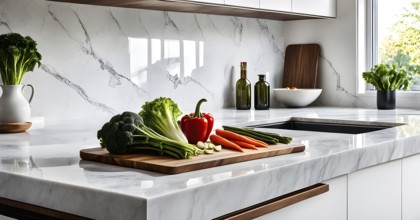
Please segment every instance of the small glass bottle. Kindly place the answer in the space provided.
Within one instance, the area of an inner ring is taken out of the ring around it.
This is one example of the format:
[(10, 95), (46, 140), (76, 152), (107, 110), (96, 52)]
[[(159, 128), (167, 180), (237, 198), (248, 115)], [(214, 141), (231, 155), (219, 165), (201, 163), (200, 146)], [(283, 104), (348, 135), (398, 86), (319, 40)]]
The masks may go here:
[(240, 78), (236, 83), (236, 108), (240, 110), (249, 110), (251, 107), (251, 84), (249, 80), (248, 81), (246, 77), (247, 71), (247, 63), (245, 62), (241, 62), (240, 65), (241, 69), (241, 73)]
[(255, 85), (254, 90), (254, 101), (255, 109), (258, 110), (266, 110), (270, 108), (270, 87), (269, 83), (265, 81), (265, 76), (264, 74), (260, 74), (259, 76), (258, 74), (259, 80)]

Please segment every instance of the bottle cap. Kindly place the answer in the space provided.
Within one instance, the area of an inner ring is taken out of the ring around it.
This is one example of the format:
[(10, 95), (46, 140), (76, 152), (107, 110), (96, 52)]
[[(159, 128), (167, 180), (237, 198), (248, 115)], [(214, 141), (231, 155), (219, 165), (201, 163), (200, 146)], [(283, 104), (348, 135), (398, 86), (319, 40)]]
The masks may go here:
[(240, 63), (241, 69), (246, 69), (247, 65), (247, 62), (242, 62)]

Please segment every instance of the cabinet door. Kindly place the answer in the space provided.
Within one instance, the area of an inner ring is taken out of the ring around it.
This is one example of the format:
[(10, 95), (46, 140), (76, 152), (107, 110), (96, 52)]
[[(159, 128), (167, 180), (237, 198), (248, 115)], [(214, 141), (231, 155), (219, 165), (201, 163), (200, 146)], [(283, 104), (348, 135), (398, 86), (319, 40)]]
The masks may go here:
[(259, 220), (271, 220), (275, 219), (298, 220), (347, 220), (347, 176), (342, 176), (323, 182), (329, 184), (329, 191), (325, 193), (316, 196), (286, 207), (276, 211), (257, 218)]
[(279, 11), (286, 11), (290, 12), (292, 7), (292, 0), (260, 0), (260, 7), (261, 9), (265, 9)]
[(402, 220), (420, 220), (420, 211), (419, 207), (420, 203), (420, 154), (403, 159), (402, 162)]
[(331, 17), (336, 17), (336, 0), (292, 0), (292, 12), (307, 14), (324, 16)]
[(391, 162), (364, 169), (348, 175), (348, 220), (371, 220), (375, 219), (386, 220), (401, 220), (401, 160)]
[(209, 3), (220, 4), (224, 4), (224, 0), (185, 0), (187, 1), (198, 2)]
[(254, 8), (259, 8), (259, 0), (225, 0), (225, 4), (228, 5), (238, 6)]

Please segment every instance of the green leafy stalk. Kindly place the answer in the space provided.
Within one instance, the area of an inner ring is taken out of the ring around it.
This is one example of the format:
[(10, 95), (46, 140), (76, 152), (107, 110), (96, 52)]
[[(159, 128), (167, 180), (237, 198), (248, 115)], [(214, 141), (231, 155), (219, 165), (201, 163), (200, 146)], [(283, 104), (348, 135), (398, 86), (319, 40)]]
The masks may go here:
[(42, 58), (36, 47), (37, 43), (33, 39), (28, 36), (24, 37), (17, 33), (10, 33), (6, 34), (0, 35), (0, 75), (3, 85), (16, 85), (20, 84), (26, 72), (33, 71), (36, 65), (40, 66), (40, 62)]
[(146, 102), (141, 108), (142, 108), (139, 114), (144, 120), (144, 124), (152, 129), (158, 133), (171, 139), (176, 141), (187, 142), (187, 140), (185, 136), (178, 125), (177, 120), (182, 114), (182, 113), (175, 102), (169, 98), (161, 97), (150, 102)]

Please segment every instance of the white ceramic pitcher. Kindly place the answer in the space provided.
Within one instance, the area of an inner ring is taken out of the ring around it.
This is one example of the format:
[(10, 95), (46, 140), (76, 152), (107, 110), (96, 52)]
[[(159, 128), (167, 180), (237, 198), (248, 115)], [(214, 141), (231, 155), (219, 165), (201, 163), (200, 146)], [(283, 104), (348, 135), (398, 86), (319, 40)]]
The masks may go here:
[[(33, 97), (34, 93), (34, 87), (29, 84), (25, 85), (0, 85), (2, 92), (0, 98), (0, 124), (13, 123), (20, 123), (29, 122), (31, 112), (30, 103)], [(32, 91), (30, 96), (29, 101), (23, 96), (23, 92), (26, 87), (30, 87)]]

